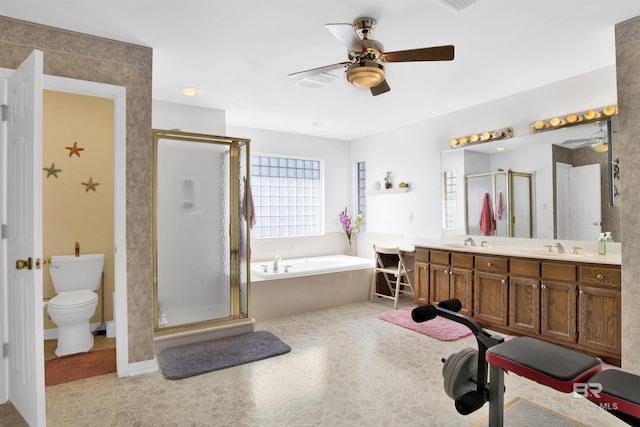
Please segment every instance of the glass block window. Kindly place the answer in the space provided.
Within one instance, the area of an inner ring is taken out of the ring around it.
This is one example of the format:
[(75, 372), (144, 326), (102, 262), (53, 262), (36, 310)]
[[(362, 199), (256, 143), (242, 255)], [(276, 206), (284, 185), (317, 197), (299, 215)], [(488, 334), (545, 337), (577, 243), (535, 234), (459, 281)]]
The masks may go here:
[(252, 237), (308, 236), (322, 234), (322, 190), (321, 161), (315, 160), (265, 156), (251, 156), (251, 184), (256, 216), (256, 223), (252, 230)]
[(357, 165), (357, 213), (364, 215), (365, 220), (361, 227), (360, 231), (366, 231), (366, 169), (366, 162), (358, 162)]
[(444, 210), (443, 214), (444, 218), (444, 223), (443, 225), (445, 229), (456, 229), (456, 175), (454, 170), (444, 171), (443, 181), (444, 183), (443, 202)]

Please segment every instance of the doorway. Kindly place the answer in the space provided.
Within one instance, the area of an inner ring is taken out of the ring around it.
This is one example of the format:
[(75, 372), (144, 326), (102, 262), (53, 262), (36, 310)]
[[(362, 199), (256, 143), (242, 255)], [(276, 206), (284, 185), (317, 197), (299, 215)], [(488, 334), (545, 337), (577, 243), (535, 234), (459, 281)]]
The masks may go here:
[[(113, 257), (113, 269), (116, 311), (115, 316), (116, 324), (115, 328), (117, 347), (117, 372), (120, 377), (129, 375), (128, 349), (127, 312), (126, 250), (125, 160), (126, 134), (125, 130), (126, 96), (125, 88), (117, 86), (58, 77), (46, 76), (41, 80), (39, 94), (44, 89), (113, 99), (114, 120), (113, 127), (113, 185), (114, 189), (113, 202), (113, 246), (111, 250)], [(18, 397), (23, 401), (30, 402), (32, 407), (37, 409), (37, 420), (44, 420), (44, 383), (37, 380), (36, 388), (31, 387)], [(24, 301), (29, 305), (42, 307), (42, 269), (40, 269), (41, 246), (36, 246), (36, 250), (26, 251), (36, 257), (35, 262), (35, 287), (40, 289), (33, 298)], [(25, 361), (36, 361), (15, 374), (27, 377), (24, 370), (32, 369), (36, 378), (43, 378), (42, 356), (34, 357), (36, 353), (41, 354), (42, 348), (40, 343), (38, 352), (30, 351)], [(0, 377), (0, 394), (5, 402), (15, 388), (6, 374), (7, 364), (5, 359), (3, 365), (3, 373)], [(38, 315), (34, 327), (35, 333), (29, 334), (42, 343), (43, 335), (43, 319)], [(0, 174), (5, 184), (7, 175), (11, 181), (15, 172), (7, 172), (7, 163), (2, 160)], [(38, 176), (42, 173), (40, 169), (40, 137), (38, 137), (36, 154), (36, 171)], [(8, 284), (7, 275), (3, 273), (0, 292), (6, 295)], [(0, 76), (8, 79), (15, 71), (0, 68)], [(7, 266), (8, 251), (2, 249), (2, 266)], [(33, 230), (42, 239), (42, 231), (39, 224)], [(13, 329), (19, 328), (20, 324), (8, 323), (8, 328)], [(35, 103), (35, 109), (41, 112), (41, 101)], [(29, 409), (29, 418), (35, 420), (35, 413)], [(31, 104), (24, 104), (25, 110), (34, 109)], [(3, 123), (1, 127), (5, 137), (7, 127)], [(7, 308), (7, 300), (3, 299), (4, 308)], [(16, 257), (14, 253), (10, 258), (15, 262)], [(30, 316), (31, 324), (34, 317)], [(24, 347), (28, 350), (33, 347)]]
[[(112, 306), (114, 322), (113, 329), (115, 333), (116, 349), (117, 373), (119, 377), (129, 376), (127, 313), (126, 243), (126, 89), (120, 86), (45, 75), (44, 80), (44, 90), (113, 100), (113, 173), (111, 177), (113, 184), (113, 246), (108, 253), (112, 258), (113, 294), (110, 298), (105, 294), (105, 299), (112, 298)], [(88, 189), (80, 182), (78, 185), (83, 191)], [(99, 184), (96, 189), (100, 188)]]

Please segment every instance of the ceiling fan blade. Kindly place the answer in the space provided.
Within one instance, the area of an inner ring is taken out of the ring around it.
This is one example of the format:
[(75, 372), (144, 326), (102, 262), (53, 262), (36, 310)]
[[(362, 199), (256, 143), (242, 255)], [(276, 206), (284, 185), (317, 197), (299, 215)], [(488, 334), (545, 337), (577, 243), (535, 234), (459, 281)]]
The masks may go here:
[(351, 51), (359, 52), (363, 52), (365, 49), (361, 39), (355, 30), (352, 24), (342, 24), (339, 23), (335, 24), (326, 24), (325, 27), (340, 41)]
[(560, 142), (560, 146), (571, 149), (579, 148), (589, 146), (593, 143), (591, 139), (589, 138), (585, 138), (587, 139), (580, 139), (566, 140), (561, 143)]
[(403, 62), (426, 61), (448, 61), (454, 59), (454, 45), (447, 45), (445, 46), (441, 46), (392, 52), (383, 53), (380, 58), (384, 62)]
[(325, 72), (331, 71), (345, 66), (351, 64), (350, 62), (344, 62), (325, 66), (316, 68), (294, 73), (288, 75), (288, 77), (297, 79), (312, 75), (316, 75)]
[(385, 93), (391, 90), (390, 89), (390, 88), (385, 78), (378, 86), (377, 86), (370, 88), (372, 95), (375, 96)]

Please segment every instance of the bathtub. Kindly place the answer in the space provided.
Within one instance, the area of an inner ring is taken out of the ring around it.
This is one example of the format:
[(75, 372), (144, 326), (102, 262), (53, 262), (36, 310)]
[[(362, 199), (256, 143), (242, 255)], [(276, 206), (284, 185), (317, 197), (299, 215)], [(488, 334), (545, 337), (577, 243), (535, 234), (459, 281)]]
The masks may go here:
[(250, 315), (257, 321), (264, 320), (369, 300), (370, 296), (374, 262), (370, 259), (343, 255), (331, 255), (307, 258), (285, 259), (279, 262), (279, 272), (273, 272), (273, 261), (251, 263), (251, 282)]
[(251, 263), (251, 273), (253, 277), (258, 277), (264, 279), (280, 279), (331, 273), (360, 269), (373, 268), (375, 262), (371, 259), (363, 258), (345, 255), (329, 255), (315, 257), (280, 260), (278, 272), (273, 272), (273, 261), (257, 262)]

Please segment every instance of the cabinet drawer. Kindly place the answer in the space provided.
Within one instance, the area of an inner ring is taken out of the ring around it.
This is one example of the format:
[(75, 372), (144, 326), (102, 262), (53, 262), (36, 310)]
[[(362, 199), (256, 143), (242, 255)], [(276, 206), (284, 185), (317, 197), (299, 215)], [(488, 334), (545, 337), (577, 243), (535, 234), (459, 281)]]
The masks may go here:
[(475, 269), (480, 271), (493, 272), (497, 272), (504, 273), (508, 271), (508, 259), (495, 257), (481, 256), (475, 256)]
[(454, 267), (472, 269), (473, 267), (473, 255), (457, 253), (451, 253), (451, 266)]
[(621, 270), (617, 268), (610, 268), (598, 266), (580, 266), (578, 270), (579, 272), (579, 281), (583, 283), (606, 285), (614, 287), (621, 287)]
[(571, 281), (575, 282), (577, 279), (577, 269), (576, 265), (570, 264), (564, 264), (550, 263), (542, 262), (542, 277), (545, 279), (557, 280), (566, 281)]
[(447, 265), (449, 265), (450, 256), (449, 252), (438, 251), (436, 250), (432, 250), (430, 256), (430, 260), (432, 264)]
[(510, 271), (511, 275), (526, 277), (536, 277), (536, 278), (540, 276), (540, 262), (536, 261), (517, 259), (513, 258), (510, 262)]
[(428, 249), (416, 248), (415, 253), (415, 261), (418, 262), (424, 262), (428, 263), (429, 261), (429, 253)]

